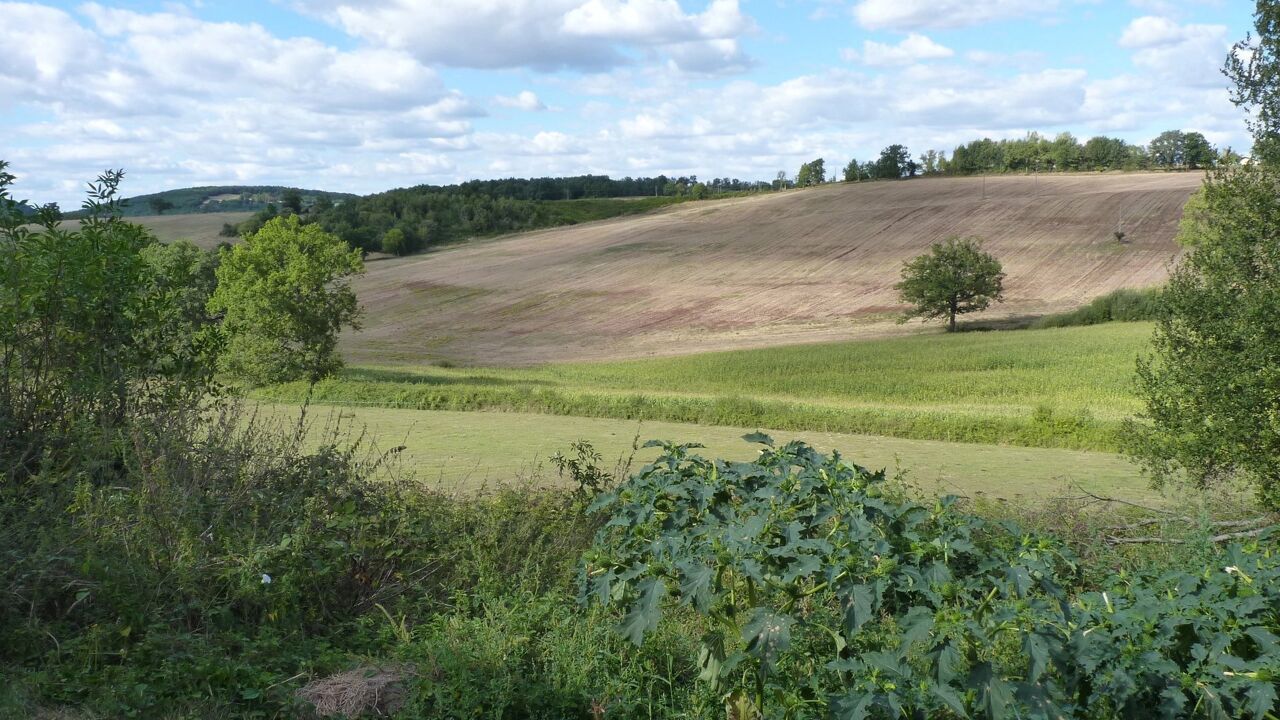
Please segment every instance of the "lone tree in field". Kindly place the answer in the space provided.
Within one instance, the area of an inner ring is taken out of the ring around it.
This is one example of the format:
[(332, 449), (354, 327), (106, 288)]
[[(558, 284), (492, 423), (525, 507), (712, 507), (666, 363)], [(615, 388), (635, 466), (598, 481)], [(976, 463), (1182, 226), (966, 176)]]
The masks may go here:
[(223, 250), (217, 272), (217, 287), (209, 303), (210, 311), (223, 314), (222, 329), (227, 342), (220, 360), (220, 368), (233, 376), (258, 385), (302, 379), (317, 381), (342, 366), (336, 352), (337, 335), (343, 326), (356, 326), (360, 310), (349, 280), (364, 270), (360, 252), (313, 224), (303, 225), (297, 216), (275, 217), (240, 244)]
[(991, 255), (981, 250), (980, 240), (954, 237), (932, 245), (930, 252), (905, 263), (902, 272), (902, 280), (896, 286), (902, 301), (914, 306), (902, 319), (921, 317), (925, 319), (947, 318), (949, 332), (956, 331), (958, 315), (984, 310), (993, 302), (1002, 300), (1004, 274), (1000, 263)]

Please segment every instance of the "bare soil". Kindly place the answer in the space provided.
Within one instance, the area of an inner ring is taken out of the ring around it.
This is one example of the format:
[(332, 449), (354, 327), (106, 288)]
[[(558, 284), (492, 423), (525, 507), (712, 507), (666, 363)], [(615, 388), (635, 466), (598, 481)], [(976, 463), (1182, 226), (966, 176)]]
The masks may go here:
[[(1071, 309), (1113, 289), (1161, 284), (1181, 250), (1174, 239), (1184, 203), (1203, 181), (1201, 173), (1145, 173), (938, 179), (834, 185), (738, 199), (684, 204), (650, 214), (481, 241), (411, 258), (375, 260), (356, 288), (368, 312), (363, 330), (344, 337), (343, 349), (351, 362), (389, 364), (447, 360), (459, 364), (522, 365), (553, 361), (636, 357), (829, 340), (921, 330), (918, 323), (900, 327), (893, 320), (901, 309), (894, 290), (903, 262), (926, 251), (930, 244), (953, 235), (979, 236), (1005, 266), (1007, 300), (984, 318), (1027, 316)], [(1112, 237), (1119, 224), (1127, 235), (1123, 244)]]

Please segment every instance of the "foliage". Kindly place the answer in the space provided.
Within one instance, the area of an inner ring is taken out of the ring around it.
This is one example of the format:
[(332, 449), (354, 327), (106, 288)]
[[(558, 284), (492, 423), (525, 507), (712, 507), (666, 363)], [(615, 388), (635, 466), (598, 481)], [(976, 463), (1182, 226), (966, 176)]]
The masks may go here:
[(1149, 152), (1152, 163), (1158, 167), (1194, 169), (1212, 167), (1218, 161), (1218, 153), (1201, 133), (1170, 130), (1162, 133), (1150, 142)]
[(896, 285), (903, 301), (913, 306), (904, 318), (921, 317), (926, 319), (947, 318), (949, 331), (956, 331), (958, 315), (984, 310), (992, 303), (1002, 299), (1004, 273), (999, 262), (991, 255), (982, 251), (978, 239), (954, 237), (931, 246), (931, 251), (904, 264), (901, 282)]
[(409, 251), (408, 242), (404, 233), (400, 228), (393, 228), (384, 234), (381, 243), (381, 249), (383, 253), (400, 256), (405, 254)]
[(584, 198), (569, 200), (535, 200), (479, 193), (468, 194), (458, 191), (456, 186), (441, 188), (425, 186), (366, 196), (313, 214), (315, 221), (353, 246), (372, 251), (382, 250), (382, 242), (388, 232), (396, 230), (403, 234), (408, 252), (472, 238), (587, 222), (641, 213), (695, 198), (694, 188), (701, 184), (703, 197), (726, 197), (728, 193), (697, 182), (672, 195), (625, 198)]
[(1054, 541), (956, 511), (952, 498), (925, 505), (903, 500), (888, 489), (883, 476), (795, 442), (776, 448), (766, 435), (746, 437), (767, 446), (755, 463), (712, 462), (689, 453), (691, 446), (664, 444), (665, 454), (594, 506), (609, 518), (583, 562), (579, 596), (624, 612), (618, 631), (640, 646), (671, 605), (689, 606), (709, 623), (700, 654), (701, 677), (742, 717), (1135, 717), (1156, 711), (1165, 717), (1262, 717), (1275, 707), (1280, 621), (1276, 608), (1280, 564), (1270, 551), (1230, 550), (1224, 569), (1135, 575), (1104, 592), (1068, 596), (1077, 571), (1073, 557)]
[(590, 442), (581, 439), (570, 443), (571, 456), (558, 452), (552, 454), (549, 459), (550, 463), (556, 467), (558, 475), (563, 479), (567, 475), (570, 482), (576, 486), (574, 493), (579, 499), (592, 499), (613, 485), (614, 476), (599, 465), (604, 459)]
[(1254, 138), (1253, 154), (1266, 163), (1274, 164), (1280, 157), (1280, 90), (1277, 84), (1280, 80), (1280, 3), (1275, 0), (1257, 0), (1255, 7), (1254, 24), (1257, 37), (1248, 36), (1242, 41), (1235, 44), (1226, 60), (1223, 71), (1233, 85), (1231, 99), (1233, 103), (1248, 110), (1250, 114), (1249, 126)]
[(1274, 332), (1280, 307), (1280, 249), (1274, 240), (1280, 233), (1280, 175), (1261, 167), (1241, 167), (1214, 173), (1205, 184), (1195, 215), (1184, 226), (1183, 238), (1191, 247), (1172, 275), (1162, 298), (1163, 308), (1153, 341), (1154, 355), (1138, 364), (1139, 387), (1146, 404), (1145, 423), (1135, 424), (1133, 450), (1159, 483), (1184, 473), (1197, 484), (1208, 485), (1241, 475), (1255, 483), (1265, 503), (1280, 507), (1280, 430), (1274, 420), (1280, 412), (1280, 341)]
[(796, 176), (796, 187), (807, 187), (824, 183), (826, 179), (825, 174), (824, 160), (821, 157), (812, 161), (802, 164)]
[(123, 173), (107, 172), (92, 184), (84, 207), (87, 216), (76, 230), (61, 229), (56, 212), (41, 211), (36, 228), (28, 227), (7, 193), (13, 179), (0, 161), (0, 453), (7, 478), (38, 471), (46, 443), (67, 441), (74, 427), (111, 428), (142, 407), (196, 399), (209, 389), (208, 364), (217, 348), (198, 307), (206, 285), (195, 277), (207, 272), (206, 258), (192, 246), (161, 250), (146, 229), (120, 220), (117, 189)]
[(905, 146), (898, 144), (893, 144), (883, 149), (878, 159), (871, 168), (871, 176), (878, 179), (896, 179), (915, 176), (918, 167)]
[(1146, 288), (1144, 289), (1120, 289), (1093, 299), (1089, 304), (1069, 312), (1044, 316), (1034, 321), (1030, 327), (1037, 329), (1091, 325), (1110, 322), (1151, 321), (1157, 319), (1160, 309), (1160, 288)]
[(223, 250), (217, 273), (217, 288), (209, 302), (210, 311), (222, 313), (222, 326), (227, 345), (219, 366), (233, 376), (257, 384), (300, 379), (318, 380), (342, 365), (335, 351), (339, 329), (356, 324), (359, 313), (356, 297), (350, 286), (351, 277), (363, 271), (360, 254), (316, 225), (303, 225), (295, 215), (271, 220), (256, 234), (246, 237), (244, 243)]

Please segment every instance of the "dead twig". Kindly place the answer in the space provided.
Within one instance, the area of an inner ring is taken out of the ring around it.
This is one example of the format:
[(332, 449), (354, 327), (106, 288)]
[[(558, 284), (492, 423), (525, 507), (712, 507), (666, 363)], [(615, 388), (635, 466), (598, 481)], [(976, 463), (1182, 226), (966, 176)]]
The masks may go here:
[[(1129, 538), (1113, 536), (1107, 536), (1105, 541), (1112, 545), (1131, 544), (1185, 544), (1192, 541), (1185, 539), (1150, 537), (1143, 537)], [(1270, 526), (1246, 531), (1220, 534), (1211, 537), (1207, 540), (1216, 543), (1232, 540), (1259, 536), (1274, 530), (1276, 526)]]

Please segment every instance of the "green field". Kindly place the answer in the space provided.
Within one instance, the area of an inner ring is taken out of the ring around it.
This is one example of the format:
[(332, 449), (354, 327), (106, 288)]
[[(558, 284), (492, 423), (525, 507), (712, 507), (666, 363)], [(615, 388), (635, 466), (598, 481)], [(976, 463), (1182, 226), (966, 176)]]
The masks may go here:
[[(429, 411), (312, 406), (308, 411), (313, 438), (326, 438), (335, 426), (371, 438), (370, 449), (380, 453), (402, 445), (401, 463), (420, 480), (452, 488), (473, 489), (487, 484), (555, 480), (555, 469), (546, 461), (556, 451), (568, 452), (569, 444), (580, 439), (590, 441), (604, 457), (604, 465), (613, 470), (621, 459), (631, 456), (636, 438), (703, 443), (705, 456), (749, 460), (759, 449), (740, 438), (751, 429), (655, 422), (641, 422), (509, 413)], [(1118, 497), (1145, 498), (1151, 494), (1135, 466), (1122, 457), (1106, 453), (1063, 450), (1002, 447), (833, 433), (770, 431), (779, 442), (798, 438), (824, 451), (837, 450), (856, 463), (872, 468), (905, 473), (905, 480), (925, 492), (1030, 499), (1068, 494), (1072, 485)], [(281, 420), (297, 420), (297, 406), (264, 406), (261, 410)], [(658, 455), (656, 448), (635, 451), (633, 470)]]
[[(1148, 346), (1152, 326), (1147, 323), (1114, 323), (1087, 327), (924, 336), (772, 348), (620, 362), (559, 364), (517, 369), (414, 367), (356, 367), (314, 387), (313, 401), (354, 406), (463, 411), (491, 410), (570, 416), (877, 435), (911, 439), (1105, 451), (1118, 450), (1120, 422), (1140, 410), (1133, 389), (1134, 361)], [(308, 395), (303, 383), (260, 390), (259, 398), (297, 403)]]

